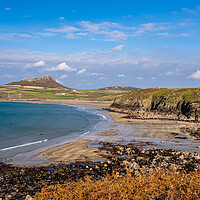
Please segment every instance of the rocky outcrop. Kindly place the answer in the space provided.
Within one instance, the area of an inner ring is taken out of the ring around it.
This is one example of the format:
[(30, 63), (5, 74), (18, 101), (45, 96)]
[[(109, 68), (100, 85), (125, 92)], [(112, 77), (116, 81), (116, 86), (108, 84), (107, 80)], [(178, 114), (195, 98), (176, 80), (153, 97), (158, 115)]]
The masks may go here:
[(15, 82), (11, 82), (11, 83), (5, 85), (13, 85), (30, 86), (35, 86), (42, 87), (55, 88), (59, 87), (64, 88), (68, 88), (56, 82), (56, 80), (52, 77), (48, 75), (47, 75), (45, 76), (44, 76), (37, 78), (32, 79), (28, 78), (24, 79), (20, 81)]
[(107, 160), (103, 162), (94, 162), (90, 161), (82, 162), (78, 162), (67, 164), (66, 163), (52, 164), (48, 166), (21, 167), (0, 163), (0, 198), (5, 199), (30, 199), (40, 192), (42, 187), (57, 184), (62, 184), (69, 180), (77, 180), (82, 179), (86, 176), (90, 176), (93, 181), (98, 180), (104, 177), (108, 174), (111, 175), (116, 171), (121, 176), (127, 174), (127, 172), (131, 172), (133, 176), (139, 176), (142, 171), (149, 174), (160, 167), (166, 169), (176, 169), (181, 171), (184, 170), (188, 173), (199, 169), (200, 161), (200, 155), (196, 153), (184, 152), (176, 150), (168, 150), (156, 149), (152, 150), (146, 149), (139, 149), (132, 143), (125, 145), (119, 145), (108, 143), (99, 143), (103, 146), (99, 148), (101, 151), (107, 153), (100, 155)]
[(6, 93), (0, 92), (0, 101), (2, 100), (4, 101), (9, 100), (7, 101), (22, 100), (41, 100), (41, 98), (35, 97), (27, 94), (19, 93)]
[(118, 98), (116, 98), (112, 105), (107, 109), (109, 110), (128, 114), (128, 117), (132, 118), (141, 119), (164, 119), (183, 120), (198, 121), (198, 117), (200, 113), (200, 101), (197, 100), (193, 101), (193, 97), (189, 96), (192, 90), (192, 95), (196, 96), (195, 95), (195, 91), (200, 89), (191, 89), (188, 93), (183, 89), (164, 89), (150, 89), (134, 91), (128, 94), (126, 94)]

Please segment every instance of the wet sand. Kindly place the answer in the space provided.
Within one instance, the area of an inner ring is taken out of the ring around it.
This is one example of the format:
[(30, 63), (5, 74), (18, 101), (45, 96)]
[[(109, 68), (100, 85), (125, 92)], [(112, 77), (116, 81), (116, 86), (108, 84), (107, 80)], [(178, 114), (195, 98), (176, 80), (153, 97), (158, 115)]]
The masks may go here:
[(65, 145), (58, 146), (41, 153), (37, 156), (42, 157), (46, 157), (52, 161), (55, 162), (64, 162), (69, 163), (79, 161), (99, 160), (103, 160), (101, 156), (100, 155), (99, 156), (100, 152), (97, 148), (88, 148), (88, 146), (90, 143), (90, 141), (84, 140), (80, 140), (73, 142), (65, 144)]
[(126, 118), (127, 116), (127, 114), (120, 113), (114, 112), (105, 112), (109, 114), (110, 114), (112, 118), (116, 123), (120, 123), (140, 125), (146, 125), (149, 127), (149, 131), (146, 133), (136, 135), (139, 137), (156, 138), (174, 138), (179, 137), (186, 138), (187, 136), (187, 139), (191, 140), (195, 139), (188, 134), (190, 133), (184, 133), (180, 131), (181, 128), (188, 127), (199, 127), (200, 125), (195, 123), (181, 121), (165, 120), (150, 120), (132, 119)]
[(113, 136), (118, 135), (117, 131), (119, 130), (116, 129), (108, 129), (108, 130), (103, 132), (97, 135), (100, 136)]
[[(105, 113), (110, 114), (112, 118), (116, 124), (111, 125), (109, 130), (100, 133), (96, 136), (108, 136), (112, 137), (118, 135), (117, 123), (121, 123), (133, 125), (147, 125), (148, 129), (145, 133), (133, 135), (137, 137), (151, 138), (152, 143), (152, 138), (156, 138), (175, 139), (178, 137), (189, 140), (195, 140), (187, 133), (182, 133), (179, 129), (188, 126), (200, 126), (189, 122), (166, 120), (149, 120), (133, 119), (125, 118), (128, 116), (125, 114), (114, 112), (109, 112), (105, 111)], [(86, 147), (91, 143), (89, 140), (78, 140), (78, 141), (59, 146), (48, 150), (44, 152), (37, 155), (41, 157), (46, 157), (55, 162), (60, 162), (58, 161), (67, 162), (83, 161), (92, 160), (98, 160), (103, 158), (100, 156), (97, 148), (90, 148)], [(113, 102), (103, 102), (72, 100), (65, 100), (63, 101), (40, 101), (37, 103), (51, 103), (71, 105), (82, 106), (102, 109), (103, 107), (107, 107)], [(110, 141), (112, 140), (110, 137), (109, 140)], [(102, 141), (106, 141), (104, 138)], [(114, 137), (113, 142), (115, 141)]]

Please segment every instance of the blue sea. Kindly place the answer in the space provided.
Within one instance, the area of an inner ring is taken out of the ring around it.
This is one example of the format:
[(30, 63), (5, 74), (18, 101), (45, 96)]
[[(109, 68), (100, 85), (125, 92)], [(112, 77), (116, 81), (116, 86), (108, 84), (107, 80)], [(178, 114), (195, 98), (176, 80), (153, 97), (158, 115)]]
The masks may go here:
[(59, 104), (41, 104), (35, 103), (13, 102), (0, 102), (0, 161), (3, 162), (19, 154), (23, 154), (24, 152), (31, 151), (38, 148), (50, 145), (50, 144), (77, 137), (94, 130), (101, 121), (106, 118), (93, 109), (70, 106)]

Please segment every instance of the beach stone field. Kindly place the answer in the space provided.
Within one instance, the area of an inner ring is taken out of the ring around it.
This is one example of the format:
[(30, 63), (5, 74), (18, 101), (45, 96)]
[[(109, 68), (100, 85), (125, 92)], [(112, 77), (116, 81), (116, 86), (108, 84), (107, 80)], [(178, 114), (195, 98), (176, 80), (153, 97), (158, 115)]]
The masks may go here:
[(100, 154), (105, 161), (91, 161), (68, 163), (51, 164), (47, 166), (42, 166), (22, 167), (9, 164), (0, 163), (0, 199), (11, 199), (15, 200), (28, 199), (32, 199), (36, 194), (40, 192), (42, 187), (60, 183), (61, 184), (69, 180), (78, 180), (87, 176), (90, 176), (92, 180), (98, 180), (102, 178), (106, 175), (116, 173), (120, 176), (126, 175), (128, 171), (131, 172), (133, 176), (139, 176), (141, 172), (152, 173), (156, 168), (173, 169), (189, 172), (197, 170), (200, 163), (200, 155), (196, 153), (184, 152), (176, 150), (169, 150), (155, 149), (151, 150), (147, 149), (142, 149), (135, 146), (135, 144), (131, 143), (124, 145), (105, 142), (99, 142), (103, 146), (99, 147)]

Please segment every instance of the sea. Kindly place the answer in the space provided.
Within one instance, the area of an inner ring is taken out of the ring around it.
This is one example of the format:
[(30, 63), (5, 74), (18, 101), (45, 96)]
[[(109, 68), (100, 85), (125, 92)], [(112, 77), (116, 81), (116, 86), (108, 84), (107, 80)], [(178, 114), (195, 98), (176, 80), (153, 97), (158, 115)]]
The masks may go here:
[[(141, 142), (146, 142), (150, 143), (144, 147), (150, 149), (155, 148), (171, 149), (178, 149), (184, 151), (195, 152), (200, 153), (199, 142), (198, 140), (190, 140), (163, 138), (150, 138), (137, 136), (150, 131), (152, 127), (145, 123), (131, 124), (117, 123), (113, 121), (111, 116), (100, 109), (77, 106), (70, 106), (62, 104), (48, 104), (21, 102), (0, 102), (0, 162), (21, 165), (36, 165), (45, 164), (51, 162), (47, 158), (37, 157), (38, 154), (56, 146), (57, 146), (83, 139), (86, 140), (92, 141), (89, 147), (99, 147), (99, 141), (120, 141), (125, 143), (138, 141)], [(98, 134), (109, 129), (117, 129), (117, 135), (113, 136), (99, 136)]]
[[(107, 121), (107, 117), (99, 110), (81, 107), (71, 106), (60, 104), (42, 104), (38, 103), (16, 102), (0, 102), (0, 162), (8, 163), (12, 163), (14, 159), (16, 161), (14, 163), (20, 164), (20, 160), (22, 161), (25, 156), (27, 156), (27, 152), (32, 152), (41, 150), (45, 150), (58, 144), (65, 143), (81, 139), (81, 136), (97, 132), (101, 129), (102, 130), (108, 128), (102, 123)], [(33, 162), (37, 162), (34, 159)]]

